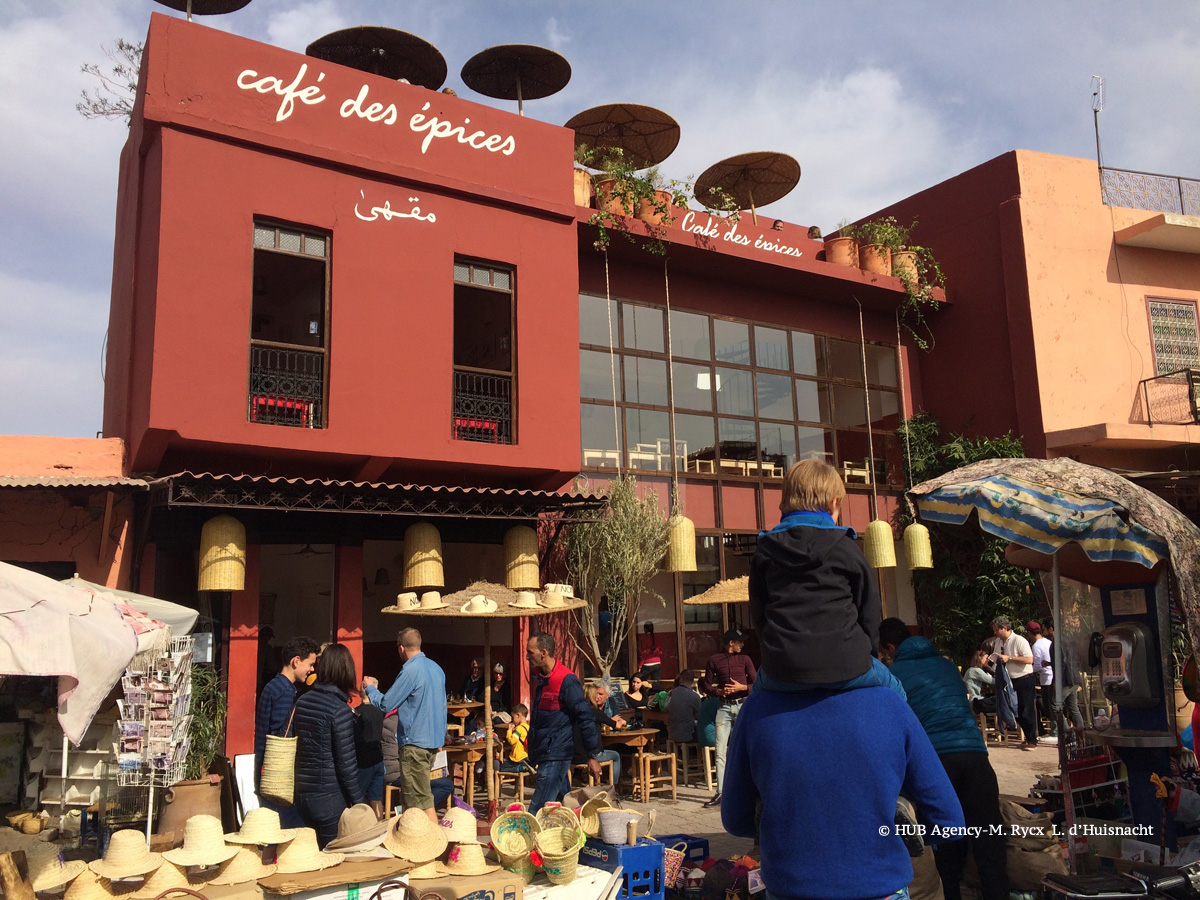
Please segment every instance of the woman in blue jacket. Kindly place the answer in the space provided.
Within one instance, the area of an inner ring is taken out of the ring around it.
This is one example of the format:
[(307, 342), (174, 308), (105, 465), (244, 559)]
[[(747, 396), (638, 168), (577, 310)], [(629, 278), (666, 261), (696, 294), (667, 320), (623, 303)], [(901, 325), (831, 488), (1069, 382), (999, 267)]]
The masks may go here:
[(319, 661), (316, 683), (296, 702), (294, 732), (298, 738), (295, 771), (295, 806), (306, 824), (316, 830), (319, 844), (322, 848), (336, 837), (339, 818), (344, 810), (365, 800), (359, 777), (354, 735), (354, 716), (348, 705), (349, 695), (357, 686), (355, 665), (349, 650), (341, 644), (333, 644), (326, 648)]

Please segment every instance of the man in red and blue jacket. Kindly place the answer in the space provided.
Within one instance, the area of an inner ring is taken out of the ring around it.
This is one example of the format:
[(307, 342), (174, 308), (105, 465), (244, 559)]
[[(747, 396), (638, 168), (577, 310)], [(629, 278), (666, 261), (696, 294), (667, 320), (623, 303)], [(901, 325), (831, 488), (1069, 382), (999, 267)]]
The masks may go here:
[(531, 635), (527, 645), (527, 658), (530, 664), (533, 687), (528, 745), (530, 757), (538, 772), (537, 784), (529, 809), (535, 814), (549, 801), (561, 801), (570, 788), (569, 777), (574, 745), (574, 730), (578, 730), (588, 757), (588, 769), (598, 783), (601, 778), (601, 769), (597, 758), (602, 748), (592, 708), (588, 704), (578, 677), (554, 657), (556, 647), (554, 638), (545, 632)]

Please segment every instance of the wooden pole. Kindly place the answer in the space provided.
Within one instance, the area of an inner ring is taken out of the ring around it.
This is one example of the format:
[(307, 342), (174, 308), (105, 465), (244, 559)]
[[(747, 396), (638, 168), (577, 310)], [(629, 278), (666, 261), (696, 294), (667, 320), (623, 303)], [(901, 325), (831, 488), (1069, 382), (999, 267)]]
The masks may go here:
[(484, 679), (485, 683), (484, 698), (485, 742), (485, 774), (487, 785), (487, 819), (490, 823), (495, 818), (497, 805), (494, 793), (493, 734), (491, 696), (490, 621), (486, 616), (483, 620), (483, 635)]
[(28, 870), (25, 852), (20, 850), (10, 852), (0, 853), (0, 883), (6, 900), (35, 900), (36, 896), (28, 877)]

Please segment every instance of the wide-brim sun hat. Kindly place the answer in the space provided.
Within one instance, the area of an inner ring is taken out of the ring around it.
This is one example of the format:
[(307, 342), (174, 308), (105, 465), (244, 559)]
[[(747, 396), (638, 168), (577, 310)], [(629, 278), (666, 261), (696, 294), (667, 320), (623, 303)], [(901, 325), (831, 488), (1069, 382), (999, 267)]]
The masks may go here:
[(512, 608), (534, 609), (539, 608), (536, 594), (531, 591), (518, 591), (516, 595), (516, 599), (509, 604)]
[(201, 814), (191, 816), (185, 823), (183, 844), (181, 848), (166, 851), (162, 854), (164, 858), (180, 866), (196, 866), (205, 867), (217, 865), (228, 861), (236, 855), (240, 848), (226, 844), (221, 821), (214, 816)]
[(94, 873), (90, 867), (72, 881), (64, 895), (64, 900), (113, 900), (117, 896), (112, 889), (110, 880)]
[(447, 873), (453, 875), (481, 875), (490, 873), (498, 870), (500, 866), (496, 864), (488, 864), (484, 857), (483, 846), (477, 842), (457, 843), (451, 847), (445, 866)]
[(406, 873), (409, 880), (428, 880), (446, 876), (448, 873), (443, 864), (438, 859), (415, 867), (411, 869)]
[(420, 607), (420, 600), (417, 592), (403, 592), (396, 595), (396, 607), (403, 609), (414, 609)]
[(146, 878), (142, 886), (136, 891), (129, 895), (130, 900), (153, 900), (165, 891), (177, 888), (185, 888), (198, 889), (204, 886), (204, 882), (190, 882), (186, 869), (168, 861), (164, 861), (162, 865)]
[(130, 829), (121, 829), (111, 835), (104, 858), (90, 862), (89, 867), (93, 873), (107, 879), (120, 879), (146, 875), (155, 870), (162, 864), (163, 855), (159, 853), (151, 853), (148, 849), (145, 836), (141, 831)]
[(543, 608), (557, 608), (567, 605), (568, 601), (574, 599), (573, 586), (564, 584), (546, 584), (538, 602)]
[(449, 842), (455, 843), (474, 842), (478, 841), (476, 817), (468, 811), (455, 806), (450, 809), (441, 819), (439, 823)]
[(295, 829), (282, 829), (278, 811), (262, 807), (258, 807), (247, 812), (240, 831), (225, 835), (225, 842), (231, 844), (248, 844), (267, 845), (284, 843), (293, 839), (296, 833)]
[(498, 608), (496, 601), (481, 594), (477, 594), (463, 604), (460, 611), (465, 614), (487, 614), (496, 612)]
[(87, 864), (79, 860), (61, 861), (57, 855), (49, 858), (36, 872), (31, 873), (30, 878), (34, 892), (51, 891), (72, 881), (87, 869)]
[(336, 851), (353, 852), (371, 849), (381, 844), (389, 826), (388, 821), (379, 821), (374, 811), (368, 804), (360, 803), (346, 809), (339, 819), (337, 837), (326, 845), (327, 851)]
[(439, 857), (447, 849), (448, 841), (444, 830), (432, 821), (423, 809), (409, 808), (393, 820), (384, 839), (384, 846), (397, 856), (408, 861), (419, 864), (429, 862)]
[(220, 872), (209, 880), (210, 884), (220, 886), (247, 883), (276, 874), (276, 865), (264, 865), (260, 851), (249, 847), (240, 847), (232, 859), (222, 865)]
[(344, 859), (344, 854), (339, 852), (331, 853), (324, 853), (320, 851), (315, 830), (311, 828), (298, 828), (295, 838), (280, 847), (276, 861), (276, 874), (295, 874), (317, 871), (340, 864)]
[(438, 591), (427, 591), (421, 595), (419, 608), (424, 609), (438, 609), (445, 608), (447, 605)]

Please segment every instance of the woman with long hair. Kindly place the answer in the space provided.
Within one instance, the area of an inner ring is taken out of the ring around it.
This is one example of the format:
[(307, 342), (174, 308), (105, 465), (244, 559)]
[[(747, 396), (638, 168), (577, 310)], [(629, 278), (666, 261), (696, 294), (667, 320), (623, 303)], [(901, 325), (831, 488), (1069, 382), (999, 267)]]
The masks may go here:
[(348, 648), (340, 644), (331, 644), (321, 653), (316, 682), (296, 703), (293, 729), (298, 739), (295, 769), (295, 806), (305, 823), (316, 830), (321, 848), (336, 837), (339, 818), (346, 809), (365, 800), (360, 780), (355, 744), (354, 717), (348, 704), (351, 692), (357, 689), (358, 683), (354, 661)]

